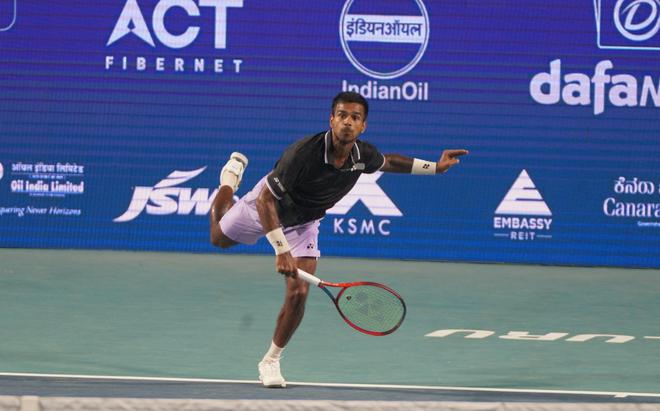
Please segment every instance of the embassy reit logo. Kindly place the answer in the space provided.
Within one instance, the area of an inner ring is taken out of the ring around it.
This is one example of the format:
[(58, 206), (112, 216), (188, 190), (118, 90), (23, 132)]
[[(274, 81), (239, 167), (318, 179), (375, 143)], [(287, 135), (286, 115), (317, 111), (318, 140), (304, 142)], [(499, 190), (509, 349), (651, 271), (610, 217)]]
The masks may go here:
[(549, 233), (552, 222), (552, 213), (527, 171), (523, 169), (500, 203), (495, 212), (495, 216), (493, 220), (493, 226), (496, 231), (494, 237), (507, 238), (511, 240), (528, 241), (539, 239), (549, 239), (553, 237)]
[[(350, 62), (358, 71), (372, 79), (362, 84), (352, 83), (348, 80), (342, 80), (342, 90), (358, 92), (368, 99), (395, 100), (414, 100), (425, 101), (429, 99), (429, 83), (422, 81), (407, 81), (395, 84), (382, 82), (396, 79), (409, 73), (420, 63), (428, 46), (430, 34), (430, 21), (428, 12), (422, 0), (400, 0), (377, 3), (377, 7), (370, 0), (347, 0), (342, 10), (339, 25), (339, 35), (343, 51)], [(384, 60), (383, 55), (389, 56)]]

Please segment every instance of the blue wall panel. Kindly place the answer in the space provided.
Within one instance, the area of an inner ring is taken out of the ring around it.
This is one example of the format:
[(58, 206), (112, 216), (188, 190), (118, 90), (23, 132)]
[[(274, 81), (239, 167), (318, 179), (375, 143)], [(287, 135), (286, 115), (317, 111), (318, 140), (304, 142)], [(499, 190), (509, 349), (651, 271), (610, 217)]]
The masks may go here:
[[(331, 98), (342, 89), (359, 90), (369, 97), (372, 107), (365, 139), (386, 151), (435, 160), (444, 148), (469, 148), (472, 154), (444, 176), (375, 175), (360, 181), (353, 193), (353, 207), (328, 214), (322, 224), (320, 247), (324, 255), (395, 258), (660, 267), (660, 73), (660, 5), (656, 1), (626, 0), (501, 2), (497, 1), (359, 0), (313, 2), (297, 0), (124, 0), (96, 2), (2, 1), (0, 13), (0, 246), (208, 251), (208, 211), (220, 168), (232, 151), (243, 151), (251, 160), (239, 196), (272, 168), (282, 150), (294, 140), (327, 129)], [(236, 247), (235, 252), (270, 253), (269, 245), (261, 241), (256, 247)], [(369, 206), (373, 202), (388, 206), (389, 214)]]

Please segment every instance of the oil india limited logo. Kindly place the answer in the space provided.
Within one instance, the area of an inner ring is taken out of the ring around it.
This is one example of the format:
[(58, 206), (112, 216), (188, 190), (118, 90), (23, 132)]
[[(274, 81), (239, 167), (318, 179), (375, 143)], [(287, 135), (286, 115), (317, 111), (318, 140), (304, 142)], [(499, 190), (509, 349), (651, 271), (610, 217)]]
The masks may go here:
[(377, 81), (396, 79), (410, 72), (421, 60), (427, 48), (430, 30), (429, 17), (423, 2), (419, 0), (405, 0), (378, 2), (378, 8), (374, 8), (372, 0), (347, 0), (341, 14), (339, 31), (342, 48), (352, 65), (363, 74), (374, 79), (362, 84), (355, 84), (343, 79), (342, 86), (343, 91), (355, 91), (370, 99), (395, 100), (428, 100), (428, 83), (421, 81), (409, 81), (384, 84)]
[(552, 222), (552, 213), (527, 171), (523, 169), (495, 211), (493, 222), (496, 237), (507, 238), (511, 240), (528, 241), (539, 239), (548, 239), (553, 238), (549, 233)]

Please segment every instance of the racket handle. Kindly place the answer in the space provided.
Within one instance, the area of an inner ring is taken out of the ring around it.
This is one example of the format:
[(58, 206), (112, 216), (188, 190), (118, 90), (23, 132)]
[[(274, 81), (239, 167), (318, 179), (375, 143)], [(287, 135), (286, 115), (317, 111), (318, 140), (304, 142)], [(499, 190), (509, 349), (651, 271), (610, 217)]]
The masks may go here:
[(310, 284), (317, 286), (321, 283), (321, 279), (318, 278), (310, 274), (299, 268), (297, 270), (298, 278), (299, 278)]

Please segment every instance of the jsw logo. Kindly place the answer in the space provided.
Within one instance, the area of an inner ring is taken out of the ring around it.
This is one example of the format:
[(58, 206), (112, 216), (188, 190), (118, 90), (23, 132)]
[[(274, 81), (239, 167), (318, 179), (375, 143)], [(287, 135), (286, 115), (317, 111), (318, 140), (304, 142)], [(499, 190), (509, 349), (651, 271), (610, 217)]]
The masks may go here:
[[(180, 8), (190, 17), (200, 17), (200, 10), (193, 0), (160, 0), (154, 9), (152, 17), (152, 28), (159, 41), (169, 48), (178, 49), (186, 47), (195, 41), (200, 31), (198, 26), (190, 26), (180, 34), (175, 34), (168, 30), (165, 24), (166, 17), (169, 11), (174, 8)], [(155, 48), (155, 43), (143, 14), (136, 0), (127, 0), (107, 43), (108, 46), (130, 33), (134, 34), (149, 45)], [(215, 8), (215, 35), (214, 40), (216, 49), (225, 49), (227, 33), (227, 8), (232, 7), (242, 8), (244, 0), (199, 0), (199, 6)]]
[(196, 215), (205, 215), (209, 212), (213, 199), (217, 193), (217, 189), (209, 195), (209, 188), (198, 188), (193, 192), (191, 188), (174, 187), (200, 175), (207, 167), (189, 171), (175, 171), (152, 187), (140, 186), (135, 187), (133, 196), (127, 210), (120, 216), (112, 221), (117, 222), (126, 222), (135, 219), (145, 210), (148, 215), (167, 215), (171, 214), (188, 215), (194, 210)]
[[(377, 183), (383, 172), (376, 172), (372, 174), (362, 174), (353, 189), (340, 201), (332, 208), (327, 211), (327, 214), (338, 215), (346, 215), (360, 200), (373, 216), (378, 216), (388, 217), (395, 216), (400, 218), (403, 214)], [(351, 235), (360, 234), (367, 234), (374, 235), (377, 233), (384, 236), (390, 235), (389, 225), (392, 222), (388, 219), (382, 219), (376, 222), (374, 219), (334, 218), (333, 233), (338, 234), (347, 234)]]

